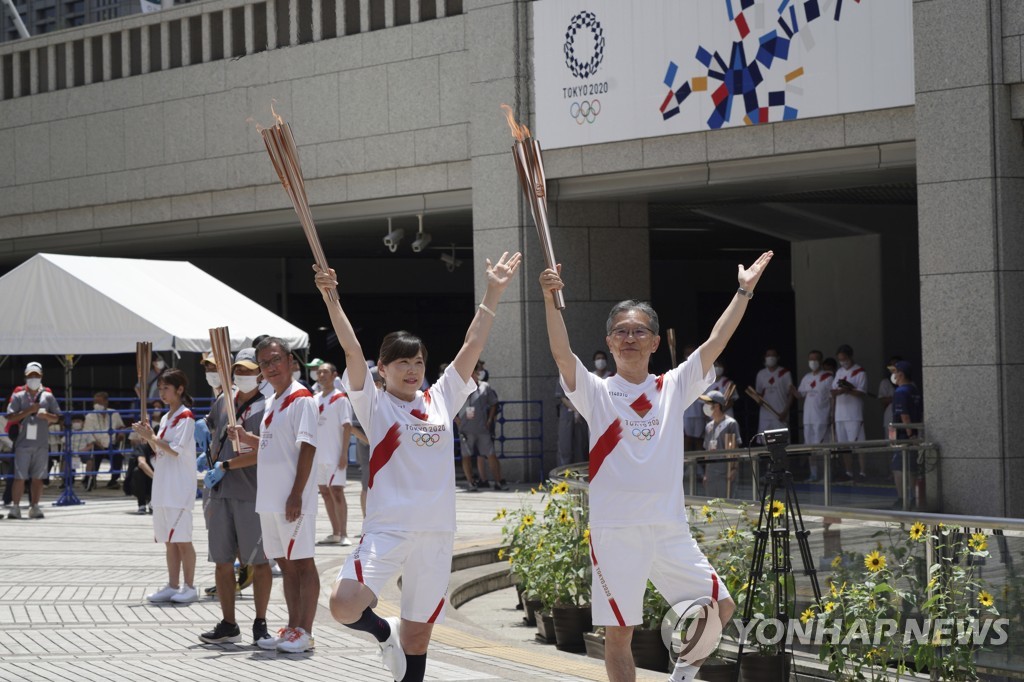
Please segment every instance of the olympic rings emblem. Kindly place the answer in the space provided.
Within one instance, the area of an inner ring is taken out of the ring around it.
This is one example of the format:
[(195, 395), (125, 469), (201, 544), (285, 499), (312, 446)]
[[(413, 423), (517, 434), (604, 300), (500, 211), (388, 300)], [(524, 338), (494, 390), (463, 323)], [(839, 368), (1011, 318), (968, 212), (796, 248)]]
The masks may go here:
[(593, 101), (585, 100), (581, 102), (573, 102), (570, 107), (570, 116), (575, 119), (578, 125), (583, 125), (583, 123), (594, 123), (597, 117), (601, 112), (601, 105), (600, 100), (594, 99)]
[(634, 428), (631, 434), (639, 440), (644, 441), (648, 441), (652, 439), (656, 433), (656, 429), (652, 428)]
[[(595, 14), (584, 10), (573, 17), (566, 31), (563, 49), (566, 65), (577, 79), (585, 79), (594, 75), (602, 63), (604, 55), (605, 40), (602, 27)], [(575, 56), (575, 44), (576, 34), (584, 29), (588, 29), (593, 40), (593, 52), (588, 62), (583, 62)]]
[(412, 439), (413, 443), (419, 446), (431, 447), (439, 442), (441, 437), (440, 434), (434, 433), (423, 433), (417, 432), (413, 434)]

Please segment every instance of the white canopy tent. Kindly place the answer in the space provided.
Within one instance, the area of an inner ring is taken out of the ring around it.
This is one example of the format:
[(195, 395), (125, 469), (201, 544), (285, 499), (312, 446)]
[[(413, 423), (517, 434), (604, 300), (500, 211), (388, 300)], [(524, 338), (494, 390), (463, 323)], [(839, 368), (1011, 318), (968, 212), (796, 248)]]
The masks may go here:
[(209, 328), (229, 326), (233, 351), (248, 346), (257, 335), (268, 334), (285, 340), (292, 349), (309, 347), (308, 334), (188, 262), (37, 254), (0, 279), (0, 355), (52, 354), (60, 356), (95, 354), (134, 353), (137, 341), (152, 341), (154, 350), (202, 352), (210, 350)]

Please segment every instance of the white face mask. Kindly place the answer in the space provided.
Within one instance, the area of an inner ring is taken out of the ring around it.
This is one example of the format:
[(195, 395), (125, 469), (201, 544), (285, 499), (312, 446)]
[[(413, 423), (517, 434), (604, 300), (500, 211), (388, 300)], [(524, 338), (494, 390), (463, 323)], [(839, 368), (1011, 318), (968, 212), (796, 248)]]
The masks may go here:
[(74, 421), (73, 423), (72, 421), (72, 430), (76, 431), (80, 431), (82, 430), (84, 425), (83, 422), (78, 421)]
[(163, 370), (166, 366), (166, 363), (161, 359), (159, 359), (154, 362), (154, 367), (155, 367), (157, 371)]
[(820, 367), (820, 362), (816, 360), (812, 360), (808, 362), (809, 369), (813, 372), (817, 372)]
[(34, 391), (38, 390), (41, 386), (41, 378), (27, 378), (26, 381), (26, 386), (29, 390)]
[(299, 371), (295, 371), (292, 373), (292, 377), (293, 381), (299, 381), (301, 377), (301, 372)]
[(778, 362), (778, 358), (774, 356), (765, 356), (765, 366), (768, 368), (773, 368), (777, 366)]
[(895, 373), (891, 374), (890, 379), (891, 383), (895, 384), (899, 383), (897, 381), (897, 375), (898, 374)]
[(713, 418), (714, 411), (713, 406), (709, 404), (705, 404), (703, 407), (703, 411), (705, 415), (709, 418)]
[(723, 374), (724, 373), (724, 369), (723, 367), (719, 365), (715, 365), (714, 367), (715, 373), (716, 378), (720, 378)]
[(93, 408), (93, 410), (98, 412), (103, 411), (107, 409), (104, 405), (98, 403), (94, 403)]
[(603, 358), (599, 358), (594, 360), (594, 365), (597, 370), (604, 370), (607, 366), (607, 360)]
[(844, 369), (848, 369), (852, 366), (853, 362), (849, 360), (845, 360), (840, 362), (840, 366)]
[(257, 389), (259, 384), (258, 376), (246, 376), (236, 375), (234, 378), (235, 387), (236, 386), (240, 393), (249, 393)]
[(205, 375), (206, 380), (210, 387), (215, 389), (220, 388), (222, 384), (219, 373), (215, 372), (206, 372)]
[(476, 379), (480, 382), (484, 382), (486, 376), (485, 372), (481, 371), (480, 371), (476, 373)]

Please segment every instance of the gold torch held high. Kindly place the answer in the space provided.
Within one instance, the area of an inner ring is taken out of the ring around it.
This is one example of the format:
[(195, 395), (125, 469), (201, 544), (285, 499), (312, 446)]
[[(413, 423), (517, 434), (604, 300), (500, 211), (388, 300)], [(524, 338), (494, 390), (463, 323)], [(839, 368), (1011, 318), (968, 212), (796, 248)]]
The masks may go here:
[[(230, 344), (230, 337), (228, 327), (209, 328), (212, 353), (218, 375), (220, 376), (224, 399), (223, 404), (227, 418), (227, 424), (229, 428), (236, 426), (235, 412), (231, 399), (232, 374), (230, 370), (232, 363)], [(212, 464), (216, 462), (217, 458), (211, 449), (210, 457)], [(240, 454), (238, 445), (236, 442), (236, 451)]]
[[(280, 181), (291, 201), (306, 237), (316, 263), (323, 272), (329, 269), (312, 216), (304, 184), (297, 148), (289, 125), (271, 107), (276, 123), (268, 128), (257, 125), (257, 129), (260, 133)], [(333, 290), (329, 298), (335, 299)]]
[[(516, 122), (512, 110), (508, 105), (501, 104), (506, 116), (515, 141), (512, 147), (513, 157), (519, 177), (520, 184), (528, 204), (530, 205), (538, 235), (548, 268), (556, 269), (556, 261), (552, 245), (548, 217), (546, 197), (546, 180), (543, 167), (541, 148), (538, 141), (532, 137), (528, 128)], [(565, 308), (564, 293), (560, 290), (554, 292), (554, 302), (557, 309), (561, 310)]]
[(138, 385), (138, 393), (140, 401), (140, 421), (144, 423), (149, 423), (149, 418), (147, 406), (149, 373), (152, 355), (152, 343), (147, 341), (142, 341), (136, 343), (136, 354)]

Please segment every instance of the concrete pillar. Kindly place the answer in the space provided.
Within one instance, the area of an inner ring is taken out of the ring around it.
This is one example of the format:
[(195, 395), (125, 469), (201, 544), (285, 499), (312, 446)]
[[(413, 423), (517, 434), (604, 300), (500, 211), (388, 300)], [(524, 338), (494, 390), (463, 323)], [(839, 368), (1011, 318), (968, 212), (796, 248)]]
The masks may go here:
[(224, 58), (231, 58), (233, 51), (233, 38), (232, 34), (233, 28), (233, 13), (229, 10), (222, 12), (222, 41)]
[(311, 16), (312, 24), (312, 36), (313, 42), (318, 42), (322, 40), (322, 24), (323, 2), (334, 2), (334, 0), (313, 0)]
[(285, 0), (269, 0), (266, 4), (266, 12), (267, 34), (268, 50), (274, 50), (277, 46), (277, 32), (276, 9), (276, 2)]
[[(418, 23), (420, 19), (420, 4), (421, 0), (410, 0), (410, 23)], [(424, 0), (429, 1), (431, 0)]]
[(30, 95), (38, 94), (39, 90), (38, 58), (38, 54), (37, 50), (29, 50), (29, 85)]
[[(207, 63), (211, 60), (212, 50), (211, 25), (210, 15), (204, 12), (201, 16), (202, 40), (202, 57), (203, 63)], [(272, 2), (268, 2), (268, 7), (272, 6)]]
[(121, 70), (123, 79), (131, 76), (131, 59), (130, 36), (130, 31), (126, 29), (121, 31)]
[(103, 80), (107, 81), (111, 80), (112, 74), (111, 45), (111, 34), (104, 34), (102, 37), (102, 57), (103, 61), (102, 70)]
[(444, 0), (436, 0), (436, 17), (440, 18), (445, 16), (445, 4)]
[(360, 10), (360, 32), (363, 33), (370, 31), (370, 15), (369, 0), (359, 0)]
[(182, 66), (187, 66), (191, 65), (191, 52), (190, 48), (191, 36), (191, 26), (190, 21), (185, 17), (181, 22), (181, 54)]
[[(1024, 324), (1019, 303), (1024, 292), (1024, 239), (1021, 228), (1024, 212), (1024, 164), (1021, 123), (1010, 118), (1009, 87), (1003, 83), (1003, 31), (1019, 33), (1024, 17), (1024, 5), (991, 1), (964, 4), (950, 0), (914, 4), (917, 161), (924, 406), (928, 438), (939, 444), (944, 512), (1024, 517), (1024, 450), (1020, 447), (1024, 432), (1018, 409), (1024, 402)], [(966, 42), (954, 38), (968, 34), (976, 37)]]
[(150, 71), (150, 33), (147, 26), (141, 26), (140, 35), (141, 69), (141, 74), (148, 74)]
[(298, 45), (298, 4), (297, 0), (288, 0), (289, 15), (290, 19), (289, 25), (290, 31), (289, 30), (290, 45)]
[[(56, 56), (56, 45), (52, 44), (46, 47), (47, 53), (47, 80), (49, 89), (51, 92), (57, 90), (57, 81), (56, 77), (57, 73)], [(2, 92), (2, 83), (0, 83), (0, 92)]]
[(161, 22), (159, 31), (160, 39), (161, 70), (166, 70), (170, 69), (170, 29), (169, 22)]
[(92, 61), (93, 63), (92, 41), (98, 39), (96, 38), (85, 37), (83, 41), (84, 69), (84, 84), (88, 85), (93, 83)]
[(12, 81), (13, 95), (15, 98), (20, 96), (21, 83), (20, 72), (20, 61), (23, 57), (23, 52), (14, 52), (12, 55)]
[(385, 28), (389, 28), (394, 27), (395, 15), (395, 8), (394, 6), (395, 0), (385, 0), (384, 4), (385, 10)]
[(74, 51), (72, 47), (72, 43), (69, 42), (64, 44), (65, 50), (65, 78), (66, 88), (70, 88), (74, 87)]

